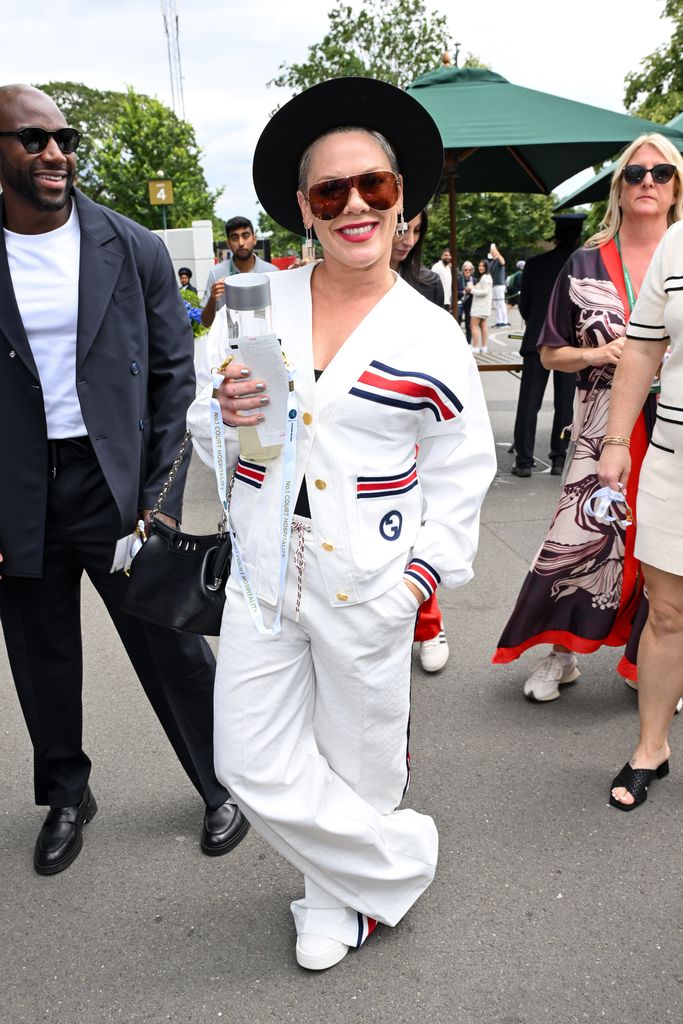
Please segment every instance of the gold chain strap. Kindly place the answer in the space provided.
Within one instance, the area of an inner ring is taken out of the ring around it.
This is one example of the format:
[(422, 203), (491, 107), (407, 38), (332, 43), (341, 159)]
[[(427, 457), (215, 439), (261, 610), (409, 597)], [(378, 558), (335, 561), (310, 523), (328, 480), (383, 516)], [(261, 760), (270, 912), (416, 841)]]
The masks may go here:
[(172, 465), (171, 469), (153, 508), (150, 514), (150, 520), (155, 521), (157, 514), (161, 511), (161, 507), (173, 483), (184, 458), (188, 445), (192, 437), (191, 431), (187, 430), (182, 441), (177, 455)]

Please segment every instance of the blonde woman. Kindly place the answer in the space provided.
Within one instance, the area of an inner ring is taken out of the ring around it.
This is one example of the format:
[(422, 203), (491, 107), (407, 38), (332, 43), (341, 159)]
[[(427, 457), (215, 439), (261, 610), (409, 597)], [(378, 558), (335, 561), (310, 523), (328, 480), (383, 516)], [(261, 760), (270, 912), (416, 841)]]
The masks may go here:
[[(538, 346), (544, 367), (577, 374), (572, 435), (575, 448), (549, 532), (525, 580), (512, 615), (501, 636), (493, 662), (506, 663), (516, 659), (526, 650), (540, 644), (553, 644), (552, 652), (542, 658), (524, 684), (524, 695), (532, 701), (548, 702), (560, 697), (560, 687), (576, 680), (580, 675), (575, 654), (593, 652), (602, 646), (627, 647), (617, 670), (634, 685), (637, 681), (636, 658), (638, 636), (647, 616), (641, 571), (634, 553), (635, 527), (602, 522), (584, 513), (585, 504), (600, 486), (596, 473), (606, 429), (612, 379), (623, 349), (626, 325), (654, 251), (670, 224), (681, 219), (683, 211), (683, 161), (677, 149), (661, 134), (638, 137), (623, 153), (615, 165), (607, 213), (598, 233), (570, 257), (555, 286)], [(647, 396), (631, 436), (632, 471), (628, 497), (635, 499), (639, 471), (655, 418), (655, 397)]]
[(473, 352), (487, 353), (487, 321), (492, 309), (492, 298), (493, 282), (486, 261), (481, 260), (478, 265), (478, 278), (476, 284), (470, 284), (466, 285), (466, 291), (472, 295), (472, 303), (470, 313), (470, 319), (472, 334), (472, 346)]

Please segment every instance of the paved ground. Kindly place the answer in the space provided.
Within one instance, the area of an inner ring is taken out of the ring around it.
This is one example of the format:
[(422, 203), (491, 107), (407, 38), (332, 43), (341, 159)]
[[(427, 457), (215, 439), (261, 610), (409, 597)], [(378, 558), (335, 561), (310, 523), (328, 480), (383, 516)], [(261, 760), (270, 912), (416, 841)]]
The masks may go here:
[[(608, 782), (630, 752), (636, 725), (634, 696), (615, 675), (616, 651), (583, 658), (581, 681), (552, 706), (530, 706), (519, 693), (533, 654), (511, 667), (492, 667), (489, 658), (557, 497), (558, 479), (538, 471), (529, 481), (510, 477), (508, 452), (519, 383), (509, 374), (489, 373), (483, 376), (499, 452), (499, 473), (486, 501), (475, 581), (459, 592), (444, 592), (442, 603), (453, 656), (440, 676), (426, 677), (415, 662), (411, 805), (434, 814), (441, 836), (440, 864), (434, 885), (396, 930), (380, 928), (363, 949), (320, 977), (296, 967), (288, 902), (300, 894), (299, 876), (253, 833), (232, 855), (214, 860), (202, 856), (197, 843), (202, 810), (143, 698), (96, 595), (85, 586), (86, 733), (100, 813), (86, 831), (84, 852), (68, 871), (49, 879), (33, 874), (31, 852), (44, 812), (32, 806), (31, 755), (4, 656), (0, 653), (0, 765), (5, 781), (0, 797), (2, 979), (1, 1024), (60, 1024), (260, 1022), (487, 1024), (679, 1024), (683, 1018), (683, 978), (681, 922), (682, 776), (676, 761), (671, 778), (655, 786), (647, 806), (628, 816), (607, 807)], [(195, 465), (188, 493), (188, 526), (209, 529), (214, 519), (212, 480)], [(538, 455), (547, 452), (550, 415), (546, 404), (540, 421)], [(680, 749), (680, 723), (676, 722), (673, 739)]]

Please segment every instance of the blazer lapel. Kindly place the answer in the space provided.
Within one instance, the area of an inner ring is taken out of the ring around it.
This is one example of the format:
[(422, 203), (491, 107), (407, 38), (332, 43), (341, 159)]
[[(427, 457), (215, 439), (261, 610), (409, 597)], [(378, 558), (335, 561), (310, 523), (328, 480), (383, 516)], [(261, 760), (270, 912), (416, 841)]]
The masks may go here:
[(79, 304), (77, 334), (77, 366), (81, 366), (93, 343), (102, 322), (120, 273), (124, 255), (116, 246), (117, 234), (99, 207), (76, 190), (74, 191), (81, 233), (79, 288)]
[(383, 347), (392, 347), (394, 340), (394, 331), (400, 327), (400, 320), (393, 325), (394, 309), (402, 287), (409, 287), (397, 277), (394, 285), (370, 311), (347, 339), (333, 358), (318, 382), (317, 389), (319, 415), (331, 416), (340, 402), (344, 400), (360, 376), (367, 368), (371, 361), (383, 355)]
[(2, 196), (0, 194), (0, 334), (5, 336), (11, 350), (15, 351), (38, 381), (38, 372), (17, 304), (10, 273), (2, 225), (4, 213)]

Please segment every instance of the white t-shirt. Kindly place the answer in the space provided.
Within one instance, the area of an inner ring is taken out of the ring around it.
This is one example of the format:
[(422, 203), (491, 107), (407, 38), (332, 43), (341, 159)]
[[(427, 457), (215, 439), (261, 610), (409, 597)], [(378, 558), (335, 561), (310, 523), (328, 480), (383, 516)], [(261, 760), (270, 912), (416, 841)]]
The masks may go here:
[(446, 265), (440, 260), (435, 263), (431, 269), (440, 277), (443, 286), (444, 294), (444, 304), (450, 306), (452, 294), (452, 270), (450, 265)]
[(74, 202), (67, 224), (52, 231), (40, 234), (20, 234), (4, 229), (4, 233), (10, 274), (18, 307), (38, 371), (41, 384), (49, 439), (83, 436), (87, 435), (76, 388), (76, 352), (80, 250), (80, 227)]

